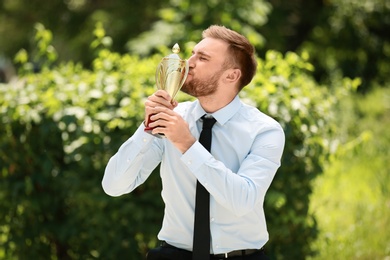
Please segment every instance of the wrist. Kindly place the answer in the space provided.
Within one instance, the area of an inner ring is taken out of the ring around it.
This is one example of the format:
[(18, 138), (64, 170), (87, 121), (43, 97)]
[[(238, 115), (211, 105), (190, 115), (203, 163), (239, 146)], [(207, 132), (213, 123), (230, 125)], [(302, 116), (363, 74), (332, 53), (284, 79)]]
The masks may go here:
[(196, 141), (197, 140), (193, 137), (187, 140), (188, 141), (183, 142), (179, 145), (177, 147), (183, 155)]

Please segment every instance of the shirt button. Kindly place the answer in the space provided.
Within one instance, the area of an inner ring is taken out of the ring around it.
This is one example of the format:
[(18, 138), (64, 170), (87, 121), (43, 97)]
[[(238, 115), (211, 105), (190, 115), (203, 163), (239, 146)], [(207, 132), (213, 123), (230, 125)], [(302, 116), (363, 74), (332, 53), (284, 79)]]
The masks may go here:
[(213, 218), (211, 218), (211, 222), (214, 222), (215, 219)]
[(208, 186), (208, 183), (207, 182), (203, 185)]
[(190, 160), (186, 163), (189, 165), (193, 164), (192, 163), (192, 161)]
[(147, 142), (147, 139), (145, 138), (144, 137), (143, 142)]

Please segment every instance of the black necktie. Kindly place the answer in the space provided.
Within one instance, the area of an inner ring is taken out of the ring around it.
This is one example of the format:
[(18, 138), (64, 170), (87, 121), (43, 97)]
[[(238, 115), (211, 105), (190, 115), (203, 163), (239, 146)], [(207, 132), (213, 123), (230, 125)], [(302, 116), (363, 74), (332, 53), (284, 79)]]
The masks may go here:
[[(205, 260), (210, 258), (210, 240), (209, 199), (209, 193), (198, 180), (196, 190), (195, 217), (194, 224), (193, 258), (193, 260)], [(203, 124), (202, 131), (200, 135), (199, 141), (209, 152), (211, 148), (211, 144), (212, 128), (216, 120), (213, 118), (207, 118), (203, 115)]]

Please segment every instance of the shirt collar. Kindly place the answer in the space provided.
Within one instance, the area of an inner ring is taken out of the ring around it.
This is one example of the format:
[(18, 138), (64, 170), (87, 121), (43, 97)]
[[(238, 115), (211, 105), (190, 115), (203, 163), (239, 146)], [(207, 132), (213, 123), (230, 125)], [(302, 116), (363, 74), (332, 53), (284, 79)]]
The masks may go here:
[[(228, 120), (232, 118), (242, 105), (238, 95), (229, 103), (229, 104), (215, 112), (210, 114), (217, 120), (217, 121), (220, 125), (224, 125)], [(204, 114), (207, 114), (201, 106), (198, 99), (197, 101), (196, 99), (196, 105), (194, 111), (193, 111), (195, 118), (196, 121), (200, 119)]]

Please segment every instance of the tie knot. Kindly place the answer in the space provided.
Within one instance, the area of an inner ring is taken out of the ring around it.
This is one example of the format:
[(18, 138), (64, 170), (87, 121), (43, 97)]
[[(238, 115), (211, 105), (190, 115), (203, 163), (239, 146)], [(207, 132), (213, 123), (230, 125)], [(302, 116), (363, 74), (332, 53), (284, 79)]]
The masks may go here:
[(212, 117), (207, 117), (204, 115), (203, 117), (202, 115), (203, 123), (202, 129), (208, 129), (212, 128), (216, 121), (216, 119)]

